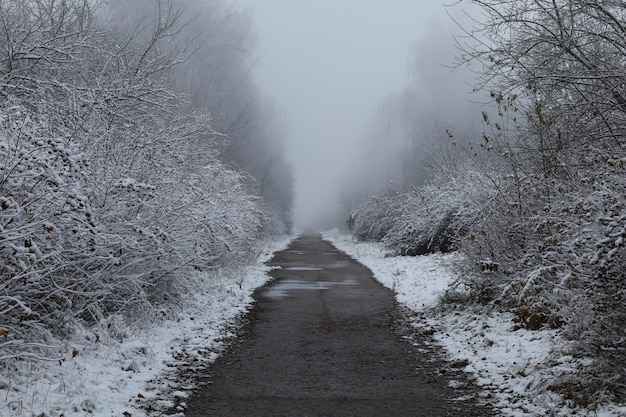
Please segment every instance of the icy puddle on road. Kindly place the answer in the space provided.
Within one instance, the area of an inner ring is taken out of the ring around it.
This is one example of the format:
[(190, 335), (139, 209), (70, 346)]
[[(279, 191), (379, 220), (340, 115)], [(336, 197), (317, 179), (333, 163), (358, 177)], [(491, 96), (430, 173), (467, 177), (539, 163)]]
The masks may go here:
[(285, 270), (292, 271), (317, 271), (324, 270), (322, 269), (324, 268), (303, 266), (304, 267), (292, 267), (284, 268)]
[(334, 269), (345, 268), (350, 266), (350, 261), (344, 260), (340, 260), (327, 264), (322, 267), (318, 266), (307, 266), (309, 265), (301, 266), (292, 266), (281, 268), (281, 270), (290, 271), (321, 271), (325, 269)]
[(356, 280), (348, 279), (338, 282), (319, 281), (315, 282), (303, 280), (291, 279), (286, 279), (274, 284), (261, 293), (261, 296), (269, 298), (280, 298), (289, 296), (290, 292), (306, 290), (327, 290), (339, 286), (353, 286), (357, 284)]

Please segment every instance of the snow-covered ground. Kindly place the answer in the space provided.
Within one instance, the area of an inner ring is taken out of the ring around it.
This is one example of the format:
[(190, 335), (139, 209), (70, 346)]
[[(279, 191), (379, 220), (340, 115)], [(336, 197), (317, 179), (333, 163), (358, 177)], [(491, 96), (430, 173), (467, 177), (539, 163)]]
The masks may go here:
[(442, 293), (456, 277), (446, 267), (459, 255), (451, 254), (439, 254), (417, 257), (391, 257), (381, 244), (356, 242), (349, 236), (333, 231), (324, 234), (335, 246), (367, 266), (382, 284), (394, 290), (398, 301), (416, 312), (428, 312), (426, 321), (414, 323), (415, 327), (428, 327), (434, 330), (434, 337), (444, 348), (451, 359), (467, 364), (464, 370), (471, 374), (479, 386), (483, 387), (483, 395), (504, 416), (603, 416), (626, 416), (626, 406), (610, 405), (598, 410), (581, 410), (546, 388), (589, 363), (585, 359), (576, 359), (567, 353), (568, 344), (556, 330), (529, 331), (524, 329), (513, 330), (512, 315), (503, 313), (441, 310), (428, 311), (430, 307), (436, 306)]
[(7, 381), (0, 376), (0, 417), (82, 417), (86, 416), (107, 417), (146, 417), (146, 407), (158, 410), (179, 409), (173, 415), (182, 416), (192, 382), (176, 381), (176, 368), (182, 364), (197, 363), (200, 367), (216, 358), (224, 341), (233, 336), (229, 329), (250, 304), (252, 292), (268, 280), (267, 267), (262, 263), (270, 258), (273, 252), (285, 248), (292, 236), (264, 243), (257, 264), (205, 277), (208, 281), (199, 292), (187, 302), (185, 310), (176, 320), (166, 321), (150, 329), (134, 330), (123, 327), (109, 329), (109, 336), (99, 335), (88, 331), (65, 345), (63, 357), (53, 362), (26, 365), (29, 372), (25, 375), (11, 375)]

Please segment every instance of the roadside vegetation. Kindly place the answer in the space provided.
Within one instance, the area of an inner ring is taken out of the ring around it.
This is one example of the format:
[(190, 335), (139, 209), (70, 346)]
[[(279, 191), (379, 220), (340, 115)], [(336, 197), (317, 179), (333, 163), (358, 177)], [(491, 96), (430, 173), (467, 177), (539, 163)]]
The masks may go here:
[(249, 74), (253, 61), (253, 39), (249, 19), (218, 1), (144, 1), (40, 0), (0, 0), (0, 301), (0, 389), (19, 390), (21, 378), (40, 362), (67, 358), (67, 341), (84, 330), (93, 343), (116, 340), (125, 326), (143, 327), (175, 315), (190, 294), (224, 268), (244, 264), (255, 257), (255, 243), (267, 234), (287, 232), (291, 228), (292, 172), (284, 159), (279, 125), (255, 89)]
[[(483, 123), (478, 132), (464, 123), (443, 124), (431, 134), (428, 123), (420, 123), (420, 108), (396, 97), (403, 123), (399, 123), (404, 140), (421, 152), (412, 163), (429, 166), (428, 176), (406, 181), (384, 177), (378, 192), (364, 191), (345, 200), (350, 212), (349, 227), (358, 239), (382, 241), (397, 253), (409, 255), (456, 250), (464, 256), (459, 271), (462, 278), (448, 291), (447, 301), (515, 313), (512, 325), (534, 330), (553, 328), (574, 342), (571, 355), (592, 359), (593, 365), (549, 387), (584, 407), (608, 401), (626, 401), (626, 374), (623, 365), (626, 360), (626, 295), (624, 239), (626, 235), (626, 86), (626, 5), (621, 1), (546, 0), (534, 1), (465, 1), (478, 8), (481, 18), (462, 24), (464, 35), (457, 38), (459, 49), (458, 64), (479, 68), (475, 91), (488, 94), (490, 103), (474, 113)], [(411, 154), (404, 149), (399, 166), (411, 166)], [(426, 135), (438, 141), (424, 141)]]

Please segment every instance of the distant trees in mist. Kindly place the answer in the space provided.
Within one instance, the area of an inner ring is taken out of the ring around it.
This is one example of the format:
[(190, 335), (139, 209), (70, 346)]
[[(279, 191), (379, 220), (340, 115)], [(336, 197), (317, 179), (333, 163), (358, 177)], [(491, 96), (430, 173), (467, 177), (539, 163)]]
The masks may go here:
[(8, 369), (24, 358), (44, 359), (55, 356), (54, 338), (67, 336), (82, 326), (101, 326), (105, 334), (110, 320), (145, 322), (174, 312), (204, 274), (248, 261), (257, 239), (268, 233), (283, 232), (291, 228), (291, 171), (283, 157), (280, 129), (254, 88), (249, 72), (253, 61), (253, 37), (248, 19), (219, 1), (131, 1), (111, 0), (108, 4), (89, 0), (0, 0), (0, 309), (0, 357)]
[[(460, 64), (475, 63), (478, 70), (475, 87), (491, 95), (491, 107), (476, 108), (483, 123), (482, 133), (470, 138), (460, 129), (442, 129), (433, 136), (450, 136), (442, 145), (421, 146), (433, 155), (431, 177), (425, 184), (401, 182), (359, 206), (353, 206), (351, 224), (358, 237), (381, 239), (401, 253), (418, 253), (417, 249), (440, 250), (436, 243), (447, 238), (464, 256), (460, 280), (448, 295), (448, 300), (470, 301), (514, 312), (516, 326), (537, 329), (546, 327), (559, 328), (576, 343), (575, 354), (595, 359), (592, 366), (550, 388), (583, 405), (609, 398), (622, 402), (626, 396), (626, 374), (622, 368), (626, 357), (625, 303), (626, 295), (624, 236), (626, 228), (626, 150), (624, 133), (626, 129), (626, 4), (622, 1), (557, 0), (553, 1), (473, 1), (466, 2), (480, 8), (480, 19), (465, 27), (465, 35), (458, 38)], [(418, 126), (425, 113), (417, 108), (412, 119)]]
[[(451, 33), (441, 33), (441, 28), (432, 28), (432, 34), (413, 46), (410, 51), (409, 84), (406, 88), (381, 99), (366, 127), (363, 137), (354, 153), (351, 173), (346, 180), (340, 196), (340, 202), (346, 218), (351, 214), (359, 216), (358, 210), (353, 209), (361, 204), (374, 207), (382, 200), (388, 200), (389, 194), (402, 194), (406, 192), (416, 195), (415, 191), (437, 176), (445, 175), (441, 168), (457, 166), (465, 162), (459, 157), (481, 132), (480, 107), (469, 101), (468, 88), (468, 78), (472, 75), (464, 68), (452, 69), (453, 59), (453, 39)], [(358, 231), (359, 235), (367, 239), (368, 232)], [(446, 26), (451, 32), (454, 28), (451, 22)]]

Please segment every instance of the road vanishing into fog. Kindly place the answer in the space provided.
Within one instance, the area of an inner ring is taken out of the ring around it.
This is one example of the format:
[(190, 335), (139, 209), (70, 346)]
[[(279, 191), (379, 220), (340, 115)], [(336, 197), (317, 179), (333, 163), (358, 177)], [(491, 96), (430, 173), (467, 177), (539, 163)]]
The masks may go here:
[(199, 378), (203, 384), (188, 401), (186, 417), (317, 416), (413, 416), (488, 416), (493, 414), (489, 409), (478, 404), (477, 388), (471, 385), (456, 365), (444, 361), (429, 336), (410, 330), (406, 314), (398, 307), (391, 292), (376, 281), (368, 269), (340, 251), (316, 234), (303, 234), (285, 250), (276, 254), (269, 264), (278, 267), (270, 273), (275, 279), (271, 284), (257, 291), (256, 302), (242, 336), (207, 370), (208, 374)]

